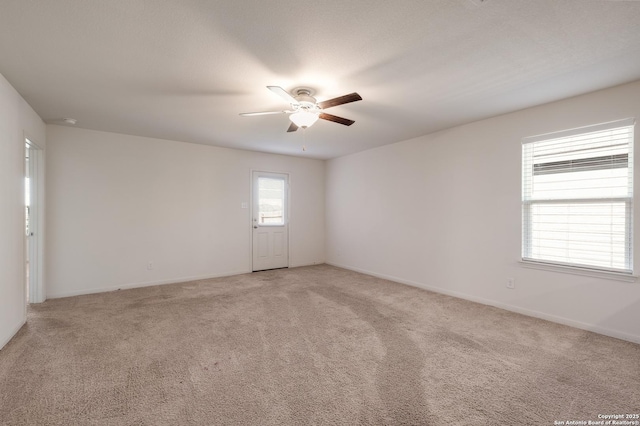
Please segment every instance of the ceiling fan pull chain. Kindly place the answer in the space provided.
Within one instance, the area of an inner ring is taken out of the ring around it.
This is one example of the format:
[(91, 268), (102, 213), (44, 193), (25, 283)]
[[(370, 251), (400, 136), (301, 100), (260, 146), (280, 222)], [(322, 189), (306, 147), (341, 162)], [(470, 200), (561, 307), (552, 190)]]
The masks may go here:
[(303, 127), (303, 145), (302, 149), (304, 153), (305, 151), (306, 153), (306, 127)]

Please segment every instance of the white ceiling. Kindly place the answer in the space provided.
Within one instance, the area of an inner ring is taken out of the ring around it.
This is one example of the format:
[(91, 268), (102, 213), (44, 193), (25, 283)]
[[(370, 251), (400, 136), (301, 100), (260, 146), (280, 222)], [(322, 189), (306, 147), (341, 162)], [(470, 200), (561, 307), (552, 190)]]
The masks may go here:
[[(78, 119), (77, 127), (219, 146), (321, 158), (331, 158), (419, 136), (448, 127), (639, 79), (640, 75), (640, 1), (560, 0), (175, 0), (0, 0), (0, 71), (46, 122), (59, 123), (64, 116)], [(285, 133), (289, 123), (286, 115), (239, 117), (240, 112), (286, 109), (288, 105), (264, 86), (277, 85), (289, 90), (303, 85), (314, 88), (319, 101), (357, 91), (364, 100), (332, 108), (328, 112), (357, 121), (350, 127), (321, 120), (305, 132)]]

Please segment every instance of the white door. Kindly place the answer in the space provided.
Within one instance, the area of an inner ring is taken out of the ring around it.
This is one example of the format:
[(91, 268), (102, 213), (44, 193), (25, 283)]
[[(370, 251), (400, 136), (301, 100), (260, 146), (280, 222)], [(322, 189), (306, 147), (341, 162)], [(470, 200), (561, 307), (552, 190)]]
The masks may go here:
[(40, 202), (39, 185), (41, 181), (41, 150), (34, 144), (30, 140), (26, 139), (25, 152), (25, 201), (26, 209), (25, 213), (26, 249), (26, 279), (27, 301), (31, 303), (40, 303), (44, 301), (44, 297), (42, 289), (41, 268), (41, 261), (40, 257), (41, 251), (42, 237), (39, 232), (40, 218)]
[(288, 175), (284, 174), (253, 171), (252, 183), (253, 204), (252, 221), (253, 243), (253, 271), (257, 271), (288, 267)]

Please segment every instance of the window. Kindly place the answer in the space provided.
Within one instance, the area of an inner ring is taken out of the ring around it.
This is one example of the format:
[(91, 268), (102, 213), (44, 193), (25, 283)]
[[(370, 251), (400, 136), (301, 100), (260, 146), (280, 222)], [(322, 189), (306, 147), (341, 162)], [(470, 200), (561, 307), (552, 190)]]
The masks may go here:
[(523, 139), (522, 213), (523, 217), (522, 240), (522, 260), (621, 272), (631, 274), (633, 270), (632, 258), (633, 176), (633, 118), (577, 129)]
[(285, 180), (282, 178), (258, 177), (258, 217), (260, 225), (285, 225), (284, 211), (285, 199)]

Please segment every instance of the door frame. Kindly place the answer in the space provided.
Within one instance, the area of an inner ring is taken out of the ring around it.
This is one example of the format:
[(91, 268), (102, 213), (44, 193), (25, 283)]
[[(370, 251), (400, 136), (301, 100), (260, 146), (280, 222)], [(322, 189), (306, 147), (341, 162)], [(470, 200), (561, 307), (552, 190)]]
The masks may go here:
[[(34, 233), (28, 245), (26, 243), (26, 236), (23, 229), (23, 235), (25, 235), (25, 263), (27, 258), (27, 245), (29, 249), (29, 303), (43, 303), (46, 299), (44, 289), (44, 267), (43, 269), (44, 242), (44, 150), (25, 131), (23, 137), (24, 146), (29, 145), (29, 170), (26, 170), (26, 164), (24, 164), (24, 176), (30, 178), (30, 191), (32, 196), (30, 198), (30, 232)], [(24, 298), (26, 302), (26, 276), (25, 279), (25, 291)]]
[(289, 268), (291, 264), (291, 197), (292, 175), (290, 172), (259, 169), (251, 169), (249, 175), (249, 192), (250, 196), (248, 221), (249, 233), (249, 271), (253, 273), (253, 243), (253, 219), (255, 203), (254, 183), (253, 179), (254, 173), (261, 173), (283, 175), (287, 176), (287, 183), (286, 193), (287, 201), (286, 206), (287, 228), (287, 268)]

